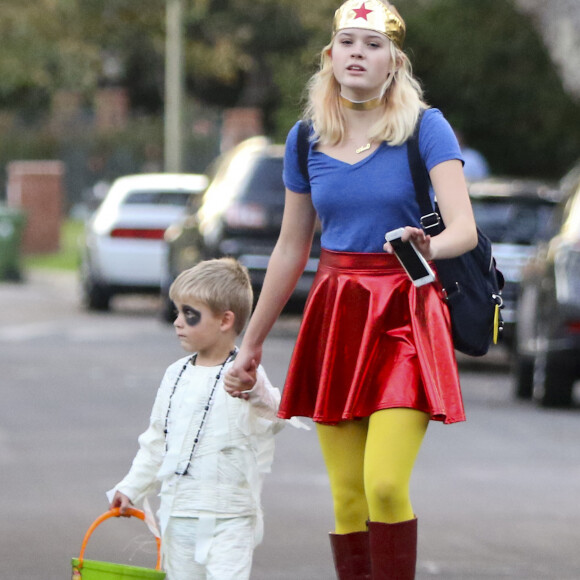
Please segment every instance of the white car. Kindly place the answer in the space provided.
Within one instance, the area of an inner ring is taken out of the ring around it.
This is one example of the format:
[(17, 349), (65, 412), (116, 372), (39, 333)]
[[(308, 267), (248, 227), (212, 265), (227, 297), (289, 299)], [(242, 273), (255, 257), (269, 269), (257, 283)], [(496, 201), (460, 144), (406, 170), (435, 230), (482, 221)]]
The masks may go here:
[(183, 216), (191, 196), (203, 193), (207, 186), (207, 176), (196, 174), (140, 174), (121, 177), (114, 182), (102, 203), (86, 225), (85, 244), (82, 252), (81, 273), (83, 300), (85, 307), (91, 310), (108, 310), (112, 296), (121, 293), (159, 293), (163, 271), (166, 267), (167, 248), (163, 238), (165, 230)]

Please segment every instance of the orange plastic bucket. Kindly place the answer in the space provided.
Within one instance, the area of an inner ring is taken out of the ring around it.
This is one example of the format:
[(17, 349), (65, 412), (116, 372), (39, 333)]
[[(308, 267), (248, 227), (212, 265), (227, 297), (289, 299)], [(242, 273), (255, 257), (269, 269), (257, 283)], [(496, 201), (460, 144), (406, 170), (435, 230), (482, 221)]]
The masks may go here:
[[(104, 521), (110, 518), (120, 516), (120, 508), (115, 508), (98, 517), (88, 529), (83, 540), (79, 557), (72, 559), (72, 580), (163, 580), (166, 576), (165, 572), (161, 571), (161, 544), (160, 539), (156, 537), (157, 549), (157, 561), (155, 569), (112, 563), (84, 559), (84, 553), (89, 539), (97, 527)], [(141, 511), (129, 507), (128, 514), (144, 521), (146, 515)]]

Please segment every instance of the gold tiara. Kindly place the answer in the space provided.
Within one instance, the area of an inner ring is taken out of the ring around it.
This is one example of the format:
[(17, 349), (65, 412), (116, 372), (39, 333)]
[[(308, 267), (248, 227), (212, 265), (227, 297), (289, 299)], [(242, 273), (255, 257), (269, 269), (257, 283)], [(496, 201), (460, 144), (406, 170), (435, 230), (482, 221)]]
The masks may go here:
[(390, 5), (388, 6), (379, 0), (347, 0), (340, 8), (336, 10), (333, 25), (333, 36), (340, 30), (348, 28), (358, 28), (376, 31), (383, 34), (398, 46), (402, 50), (405, 36), (405, 23), (394, 6)]

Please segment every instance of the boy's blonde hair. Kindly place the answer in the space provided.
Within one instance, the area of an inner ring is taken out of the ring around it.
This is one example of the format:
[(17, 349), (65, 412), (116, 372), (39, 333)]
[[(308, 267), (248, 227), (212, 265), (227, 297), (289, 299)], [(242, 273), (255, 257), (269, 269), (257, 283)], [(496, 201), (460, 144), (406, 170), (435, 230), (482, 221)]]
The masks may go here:
[[(411, 64), (406, 54), (388, 39), (394, 71), (383, 87), (381, 94), (384, 105), (384, 114), (371, 129), (368, 140), (384, 141), (393, 146), (402, 144), (412, 135), (420, 110), (427, 108), (420, 83), (413, 77)], [(345, 121), (341, 111), (339, 98), (340, 86), (334, 76), (331, 55), (334, 38), (322, 51), (319, 71), (312, 76), (307, 87), (307, 103), (304, 114), (305, 119), (312, 121), (315, 137), (323, 145), (337, 145), (345, 136)], [(382, 0), (384, 4), (390, 5)]]
[(229, 310), (235, 315), (234, 329), (238, 335), (242, 332), (250, 316), (253, 300), (253, 293), (250, 279), (247, 269), (234, 258), (221, 258), (204, 261), (183, 272), (178, 276), (170, 287), (169, 298), (175, 302), (186, 303), (192, 299), (202, 302), (208, 306), (214, 313), (219, 314)]

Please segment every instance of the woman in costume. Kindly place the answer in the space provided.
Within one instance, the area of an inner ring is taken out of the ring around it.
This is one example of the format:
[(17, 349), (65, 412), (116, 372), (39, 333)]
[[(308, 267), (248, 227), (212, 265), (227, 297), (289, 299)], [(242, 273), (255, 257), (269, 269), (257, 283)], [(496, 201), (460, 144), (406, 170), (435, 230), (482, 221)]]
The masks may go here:
[[(307, 172), (301, 170), (299, 124), (292, 128), (287, 138), (284, 173), (286, 197), (282, 231), (270, 261), (263, 289), (231, 372), (240, 377), (261, 359), (263, 342), (293, 290), (308, 260), (317, 216), (322, 225), (320, 265), (308, 299), (289, 370), (279, 413), (281, 417), (306, 416), (314, 419), (330, 481), (335, 517), (335, 531), (329, 535), (338, 579), (408, 580), (415, 577), (417, 522), (408, 493), (412, 470), (430, 419), (451, 423), (465, 420), (448, 313), (438, 282), (415, 288), (384, 238), (386, 231), (405, 226), (404, 240), (412, 240), (427, 261), (458, 256), (476, 246), (477, 234), (463, 173), (461, 152), (453, 131), (439, 110), (427, 107), (403, 49), (405, 24), (394, 6), (380, 0), (348, 0), (336, 11), (331, 42), (322, 50), (320, 70), (310, 80), (305, 118), (310, 124), (310, 138), (306, 140)], [(447, 229), (432, 239), (423, 232), (405, 147), (420, 117), (419, 146)]]

